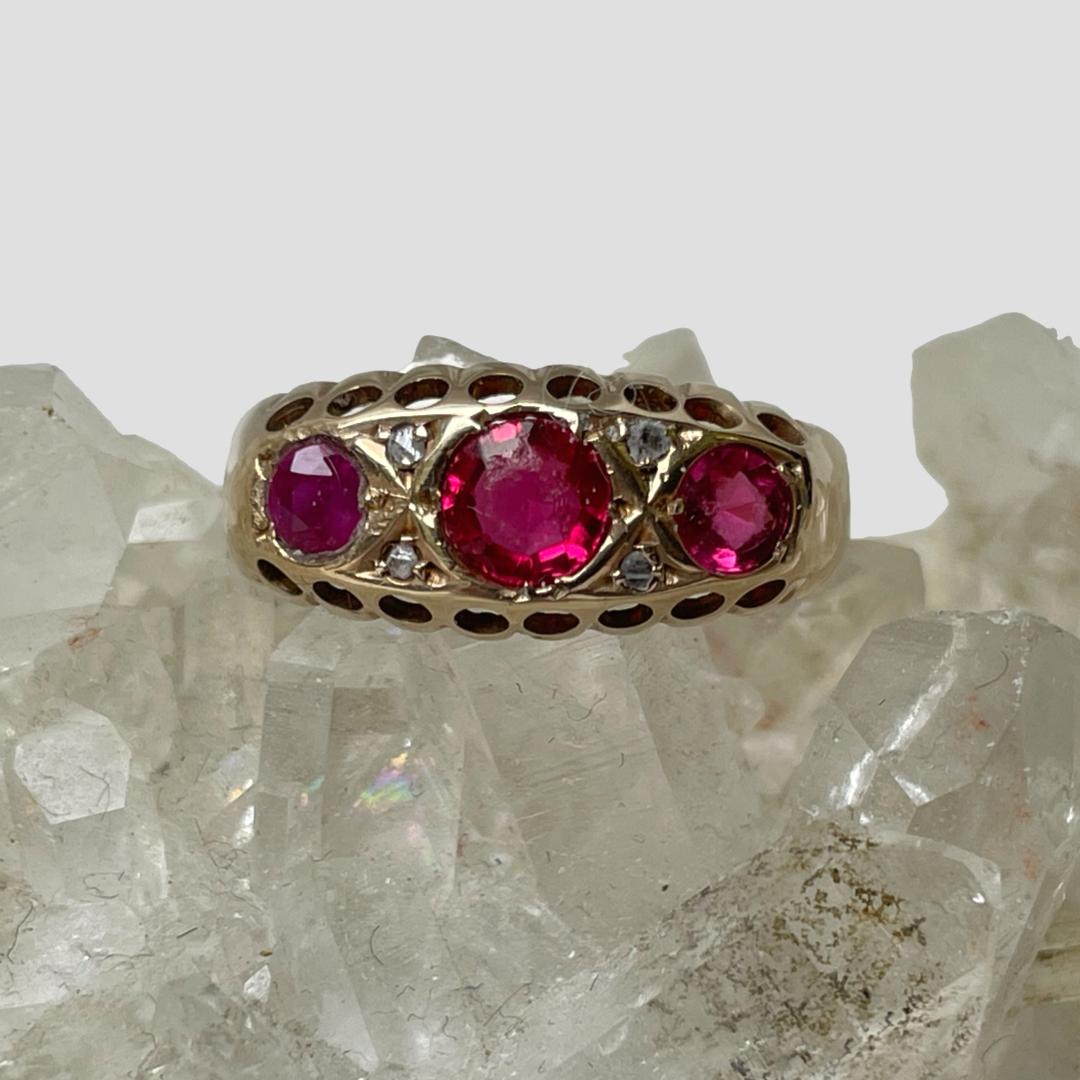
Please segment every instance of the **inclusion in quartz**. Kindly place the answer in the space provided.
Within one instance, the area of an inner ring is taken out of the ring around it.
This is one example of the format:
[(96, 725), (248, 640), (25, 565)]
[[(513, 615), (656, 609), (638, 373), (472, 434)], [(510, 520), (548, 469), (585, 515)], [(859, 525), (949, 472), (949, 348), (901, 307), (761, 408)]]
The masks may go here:
[(554, 1072), (560, 1080), (619, 1080), (626, 1077), (746, 1077), (752, 1080), (981, 1080), (1018, 1075), (996, 1071), (1007, 1044), (1000, 1036), (1080, 853), (1077, 707), (1080, 702), (1080, 641), (1039, 618), (998, 612), (981, 615), (944, 613), (893, 622), (875, 630), (820, 713), (818, 731), (792, 785), (782, 834), (749, 860), (690, 898), (613, 962), (596, 989), (624, 1003), (624, 1017)]
[(679, 540), (692, 560), (709, 573), (720, 576), (750, 573), (768, 562), (787, 533), (793, 514), (793, 497), (790, 487), (771, 457), (755, 447), (737, 442), (724, 442), (701, 454), (688, 467), (678, 486), (677, 497), (682, 507), (674, 519)]
[(818, 714), (817, 728), (793, 784), (789, 801), (797, 818), (826, 819), (952, 844), (989, 864), (1000, 896), (991, 946), (992, 969), (981, 995), (987, 1018), (982, 1033), (983, 1051), (993, 1043), (1061, 899), (1061, 883), (1072, 874), (1080, 854), (1080, 640), (1035, 616), (993, 611), (985, 614), (937, 613), (891, 623), (874, 631)]
[(587, 565), (598, 550), (610, 526), (611, 483), (601, 456), (560, 420), (533, 412), (502, 417), (463, 437), (451, 453), (442, 482), (440, 523), (443, 535), (454, 556), (468, 572), (487, 581), (514, 588), (539, 586), (576, 573)]
[(353, 456), (338, 443), (325, 437), (317, 437), (289, 445), (279, 459), (267, 487), (267, 512), (279, 539), (288, 548), (306, 555), (321, 555), (338, 551), (348, 545), (364, 517), (362, 501), (367, 484), (363, 472)]
[(990, 966), (997, 898), (993, 867), (956, 847), (824, 821), (787, 832), (747, 862), (686, 899), (607, 971), (592, 992), (622, 1002), (623, 1018), (554, 1071), (557, 1080), (881, 1080), (969, 1080)]

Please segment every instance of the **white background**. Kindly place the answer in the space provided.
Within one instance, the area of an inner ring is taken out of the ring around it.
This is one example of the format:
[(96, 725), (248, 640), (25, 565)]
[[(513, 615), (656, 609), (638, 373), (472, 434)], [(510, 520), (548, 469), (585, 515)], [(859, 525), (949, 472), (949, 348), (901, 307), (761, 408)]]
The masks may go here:
[(925, 524), (942, 506), (941, 494), (916, 463), (910, 431), (909, 354), (921, 342), (1008, 310), (1021, 310), (1067, 335), (1078, 331), (1078, 43), (1072, 5), (910, 3), (462, 3), (0, 2), (0, 361), (60, 364), (120, 428), (159, 441), (217, 479), (235, 420), (253, 401), (301, 382), (405, 363), (421, 333), (442, 333), (510, 361), (611, 366), (644, 336), (682, 324), (696, 329), (721, 384), (832, 428), (847, 444), (853, 471), (856, 533), (889, 533)]

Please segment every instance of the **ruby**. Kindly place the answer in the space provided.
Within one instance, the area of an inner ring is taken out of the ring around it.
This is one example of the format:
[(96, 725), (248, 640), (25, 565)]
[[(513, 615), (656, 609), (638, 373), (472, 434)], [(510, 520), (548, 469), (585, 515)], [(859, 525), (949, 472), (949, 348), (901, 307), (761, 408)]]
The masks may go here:
[(757, 447), (735, 442), (724, 442), (703, 453), (692, 462), (679, 483), (677, 497), (682, 505), (674, 520), (679, 540), (692, 560), (709, 573), (721, 576), (744, 574), (756, 570), (771, 559), (792, 521), (794, 502), (791, 489), (772, 459)]
[(595, 555), (609, 529), (612, 485), (601, 456), (560, 420), (536, 413), (516, 413), (493, 420), (480, 430), (465, 436), (453, 450), (443, 480), (441, 494), (441, 525), (447, 544), (466, 571), (485, 580), (510, 587), (538, 586), (580, 571)]
[(268, 487), (267, 510), (277, 536), (286, 547), (307, 555), (325, 554), (337, 551), (347, 546), (365, 516), (361, 503), (367, 484), (364, 474), (351, 454), (335, 441), (320, 436), (291, 444), (278, 460)]

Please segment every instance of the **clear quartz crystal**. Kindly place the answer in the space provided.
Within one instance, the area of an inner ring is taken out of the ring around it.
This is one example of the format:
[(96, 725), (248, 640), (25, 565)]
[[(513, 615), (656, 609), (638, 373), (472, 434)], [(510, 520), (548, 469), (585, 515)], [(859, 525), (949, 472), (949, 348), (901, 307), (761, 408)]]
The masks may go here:
[(916, 444), (921, 461), (949, 495), (949, 507), (929, 529), (906, 538), (921, 555), (927, 579), (929, 605), (973, 609), (1016, 605), (1036, 612), (1071, 631), (1080, 633), (1080, 537), (1075, 512), (1080, 499), (1080, 348), (1022, 315), (1010, 314), (929, 343), (916, 351), (913, 372)]
[(813, 733), (816, 712), (872, 630), (883, 623), (920, 612), (924, 606), (924, 585), (918, 557), (910, 550), (877, 540), (858, 540), (848, 545), (840, 565), (824, 587), (791, 604), (756, 612), (752, 618), (719, 618), (705, 627), (718, 670), (739, 681), (747, 703), (738, 722), (744, 734), (744, 747), (768, 790), (782, 791)]
[(995, 1040), (998, 1026), (1019, 997), (1025, 974), (1060, 902), (1059, 889), (1080, 857), (1080, 745), (1077, 737), (1080, 700), (1080, 640), (1037, 617), (999, 613), (968, 615), (946, 613), (887, 624), (873, 633), (818, 716), (817, 728), (790, 795), (795, 815), (814, 821), (829, 819), (951, 843), (988, 861), (997, 875), (1001, 895), (993, 939), (994, 967), (983, 998), (989, 1021), (987, 1047)]
[[(0, 1070), (15, 1080), (236, 1076), (273, 1080), (718, 1080), (1075, 1080), (1080, 1049), (1077, 835), (1080, 646), (1071, 635), (1019, 610), (971, 616), (964, 608), (1028, 609), (1080, 630), (1073, 514), (1080, 473), (1074, 427), (1080, 411), (1080, 361), (1071, 344), (1015, 315), (928, 345), (916, 356), (915, 413), (920, 456), (950, 493), (950, 510), (924, 534), (852, 544), (831, 581), (801, 601), (696, 628), (659, 625), (636, 636), (486, 642), (346, 620), (285, 602), (241, 578), (225, 559), (219, 491), (152, 444), (118, 435), (61, 373), (45, 368), (0, 368), (1, 543), (19, 557), (0, 560), (0, 701), (5, 768), (0, 783)], [(709, 374), (692, 333), (680, 330), (650, 339), (628, 356), (632, 369), (701, 384)], [(446, 339), (426, 338), (416, 358), (468, 365), (487, 359)], [(404, 541), (386, 567), (414, 567)]]
[(958, 848), (895, 834), (874, 835), (853, 827), (814, 823), (786, 834), (747, 862), (681, 903), (653, 932), (634, 943), (598, 990), (625, 1003), (623, 1019), (557, 1071), (560, 1080), (620, 1080), (625, 1076), (670, 1077), (704, 1080), (728, 1076), (758, 1080), (924, 1080), (929, 1076), (950, 1080), (969, 1076), (982, 1015), (982, 996), (989, 978), (996, 895), (993, 868)]

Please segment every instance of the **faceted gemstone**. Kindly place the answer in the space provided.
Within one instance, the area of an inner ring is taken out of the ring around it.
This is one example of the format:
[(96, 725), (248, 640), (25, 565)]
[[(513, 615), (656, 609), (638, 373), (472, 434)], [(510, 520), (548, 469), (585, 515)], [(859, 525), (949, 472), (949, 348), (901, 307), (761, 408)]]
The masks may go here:
[(387, 455), (392, 464), (402, 469), (411, 469), (421, 461), (426, 448), (426, 437), (422, 435), (416, 425), (407, 422), (396, 425), (391, 431), (387, 444)]
[(396, 580), (405, 581), (411, 577), (419, 560), (418, 552), (412, 543), (405, 541), (400, 541), (393, 544), (387, 553), (385, 560), (385, 570), (387, 575)]
[(441, 496), (442, 528), (448, 545), (466, 570), (484, 579), (510, 587), (535, 586), (579, 571), (592, 559), (606, 535), (610, 521), (611, 483), (600, 455), (561, 421), (533, 413), (520, 413), (500, 418), (462, 439), (453, 452), (444, 477)]
[(640, 549), (635, 549), (627, 554), (620, 563), (620, 574), (623, 584), (632, 591), (645, 592), (649, 590), (656, 576), (656, 568), (652, 559), (646, 552)]
[(319, 554), (337, 551), (349, 543), (364, 516), (361, 500), (366, 487), (366, 478), (352, 456), (339, 444), (327, 438), (316, 437), (291, 445), (279, 460), (269, 484), (267, 510), (279, 539), (288, 547), (305, 554)]
[(747, 444), (725, 442), (702, 454), (691, 464), (680, 482), (677, 494), (683, 508), (674, 518), (679, 539), (692, 560), (703, 569), (715, 575), (735, 575), (753, 571), (768, 562), (788, 530), (793, 514), (792, 491), (775, 464), (763, 451)]
[(655, 419), (637, 418), (630, 421), (627, 427), (626, 446), (631, 459), (638, 465), (645, 465), (655, 463), (667, 455), (672, 447), (672, 442), (666, 425)]

